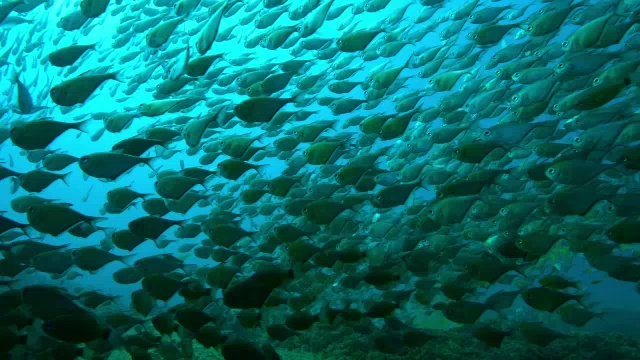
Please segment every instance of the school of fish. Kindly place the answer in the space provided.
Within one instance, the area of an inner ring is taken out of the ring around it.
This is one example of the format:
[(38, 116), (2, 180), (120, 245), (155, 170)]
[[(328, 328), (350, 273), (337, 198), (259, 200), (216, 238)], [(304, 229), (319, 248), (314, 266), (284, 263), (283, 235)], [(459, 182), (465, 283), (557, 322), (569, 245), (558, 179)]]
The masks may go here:
[[(492, 0), (11, 0), (0, 2), (0, 82), (10, 84), (0, 98), (0, 359), (107, 359), (115, 351), (125, 351), (134, 359), (198, 359), (196, 348), (215, 349), (223, 359), (280, 359), (285, 348), (321, 353), (348, 334), (355, 334), (361, 347), (347, 354), (378, 353), (381, 359), (419, 359), (452, 333), (463, 334), (468, 344), (494, 355), (510, 343), (540, 348), (539, 358), (551, 359), (550, 344), (577, 336), (540, 319), (554, 318), (575, 331), (608, 314), (588, 299), (601, 278), (630, 284), (640, 300), (640, 157), (640, 0), (538, 0), (521, 2)], [(586, 282), (567, 273), (574, 262), (581, 262), (597, 276)], [(437, 331), (417, 319), (439, 315), (450, 325)], [(327, 345), (312, 350), (310, 343), (326, 336)]]

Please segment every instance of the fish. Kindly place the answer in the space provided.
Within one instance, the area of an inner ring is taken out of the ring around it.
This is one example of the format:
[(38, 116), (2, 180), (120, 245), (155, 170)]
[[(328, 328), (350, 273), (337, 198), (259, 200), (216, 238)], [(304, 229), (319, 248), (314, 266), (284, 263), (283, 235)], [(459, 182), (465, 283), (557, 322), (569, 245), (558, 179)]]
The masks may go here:
[(640, 74), (637, 1), (80, 0), (74, 8), (46, 0), (13, 0), (0, 3), (0, 352), (49, 359), (120, 356), (170, 358), (278, 359), (296, 352), (297, 357), (382, 358), (513, 357), (513, 349), (545, 358), (581, 356), (636, 358), (640, 347), (626, 328), (611, 325), (615, 300), (636, 293), (617, 291), (640, 282), (640, 262), (636, 254), (640, 216), (640, 119), (637, 102)]

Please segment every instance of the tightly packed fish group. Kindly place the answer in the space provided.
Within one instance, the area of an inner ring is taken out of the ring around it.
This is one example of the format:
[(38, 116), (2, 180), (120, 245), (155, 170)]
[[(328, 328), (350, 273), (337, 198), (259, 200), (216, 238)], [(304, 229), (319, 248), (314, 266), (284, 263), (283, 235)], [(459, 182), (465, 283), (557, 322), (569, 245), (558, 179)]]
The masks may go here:
[(417, 319), (439, 314), (448, 320), (449, 331), (468, 334), (469, 341), (493, 349), (510, 341), (542, 347), (572, 334), (541, 319), (556, 319), (575, 331), (607, 313), (588, 299), (600, 279), (579, 279), (566, 273), (577, 262), (606, 279), (634, 284), (640, 282), (640, 262), (633, 247), (640, 242), (640, 117), (638, 110), (640, 68), (640, 2), (633, 0), (561, 0), (532, 2), (428, 0), (85, 0), (79, 1), (13, 0), (0, 3), (0, 81), (10, 84), (0, 100), (0, 176), (2, 196), (0, 222), (0, 358), (43, 359), (108, 358), (114, 350), (126, 351), (134, 358), (192, 359), (195, 345), (217, 349), (225, 359), (277, 359), (279, 348), (337, 329), (350, 329), (371, 351), (402, 357), (447, 335)]

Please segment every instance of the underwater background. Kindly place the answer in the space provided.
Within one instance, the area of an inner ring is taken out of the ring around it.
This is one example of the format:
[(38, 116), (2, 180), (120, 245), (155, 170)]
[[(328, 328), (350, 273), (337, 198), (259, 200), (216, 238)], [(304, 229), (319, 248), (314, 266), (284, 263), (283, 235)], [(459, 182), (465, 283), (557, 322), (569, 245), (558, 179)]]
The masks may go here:
[(640, 359), (640, 261), (636, 250), (640, 239), (640, 117), (637, 113), (640, 75), (640, 2), (636, 0), (601, 1), (305, 0), (81, 0), (5, 0), (0, 3), (0, 250), (0, 357), (11, 359), (131, 358), (320, 359)]

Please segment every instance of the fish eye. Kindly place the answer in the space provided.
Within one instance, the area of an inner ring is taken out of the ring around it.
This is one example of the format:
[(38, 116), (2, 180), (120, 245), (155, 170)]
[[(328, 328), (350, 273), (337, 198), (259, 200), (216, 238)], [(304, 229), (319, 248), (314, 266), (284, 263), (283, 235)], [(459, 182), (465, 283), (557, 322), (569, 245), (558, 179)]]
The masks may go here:
[(473, 39), (477, 39), (478, 35), (477, 34), (473, 34)]
[(89, 159), (88, 156), (83, 156), (80, 158), (80, 162), (84, 162), (84, 163), (88, 162)]
[(560, 106), (559, 104), (555, 104), (554, 103), (553, 108), (555, 111), (559, 111), (560, 110)]
[(483, 133), (484, 136), (488, 136), (492, 133), (488, 130), (485, 130)]
[(535, 51), (537, 52), (534, 52), (534, 56), (537, 57), (539, 57), (543, 54), (539, 51)]
[(534, 28), (530, 25), (527, 26), (527, 31), (532, 31), (533, 29)]
[(553, 198), (549, 198), (549, 202), (550, 204), (554, 204), (555, 203), (555, 199)]
[(575, 137), (574, 140), (575, 143), (581, 143), (582, 140), (581, 137)]
[(500, 76), (503, 72), (503, 69), (500, 69), (496, 70), (496, 75)]
[(600, 79), (598, 78), (596, 78), (593, 80), (593, 84), (596, 85), (600, 83)]
[(9, 132), (11, 134), (15, 134), (16, 130), (15, 128), (11, 128)]
[(432, 79), (430, 79), (429, 82), (431, 84), (433, 84), (434, 80)]
[(607, 208), (608, 211), (613, 212), (615, 210), (615, 206), (613, 205), (609, 205)]
[(513, 97), (512, 95), (512, 100), (513, 102), (517, 102), (519, 99), (520, 98), (516, 95), (514, 95)]
[(499, 58), (497, 54), (494, 54), (492, 57), (493, 60), (498, 60)]
[(430, 215), (434, 215), (435, 213), (434, 209), (429, 209), (428, 212)]
[(629, 161), (629, 157), (627, 156), (623, 156), (621, 159), (622, 162), (627, 162)]
[(560, 63), (556, 66), (559, 66), (557, 67), (561, 69), (564, 68), (565, 64), (564, 66), (564, 63)]
[(563, 41), (562, 43), (562, 47), (568, 47), (569, 43), (568, 41)]
[(553, 168), (549, 168), (548, 170), (547, 168), (547, 173), (549, 174), (553, 174), (555, 173), (555, 169)]
[(503, 207), (503, 208), (500, 209), (500, 214), (502, 215), (506, 215), (508, 213), (508, 209)]

